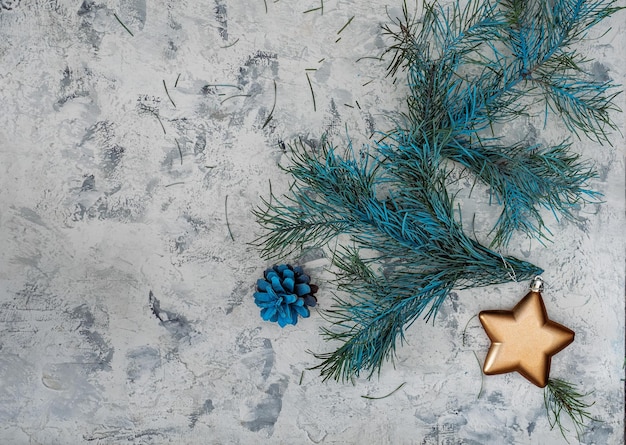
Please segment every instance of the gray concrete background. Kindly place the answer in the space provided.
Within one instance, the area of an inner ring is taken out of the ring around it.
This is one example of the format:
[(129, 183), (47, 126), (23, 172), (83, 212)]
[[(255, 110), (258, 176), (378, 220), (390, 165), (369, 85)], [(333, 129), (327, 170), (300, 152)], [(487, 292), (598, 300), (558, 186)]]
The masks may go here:
[[(380, 379), (354, 381), (355, 385), (321, 381), (309, 367), (317, 363), (306, 350), (327, 351), (332, 347), (318, 337), (319, 314), (285, 329), (262, 321), (252, 300), (253, 284), (267, 265), (248, 244), (259, 230), (250, 211), (269, 191), (269, 179), (276, 193), (288, 189), (289, 181), (276, 165), (287, 161), (279, 145), (299, 137), (314, 141), (325, 131), (340, 144), (348, 130), (355, 144), (368, 144), (371, 132), (388, 128), (386, 116), (403, 108), (405, 86), (385, 78), (385, 64), (375, 60), (386, 46), (379, 27), (398, 11), (399, 3), (326, 0), (323, 11), (303, 12), (320, 5), (317, 1), (144, 1), (1, 0), (0, 21), (0, 443), (7, 444), (204, 444), (299, 443), (348, 444), (565, 444), (559, 432), (550, 430), (543, 407), (543, 392), (516, 374), (482, 377), (480, 367), (489, 343), (475, 316), (482, 309), (509, 309), (525, 294), (528, 282), (454, 293), (433, 323), (414, 323), (394, 365), (385, 366)], [(624, 139), (616, 133), (613, 147), (575, 140), (574, 147), (598, 164), (600, 176), (591, 186), (604, 193), (604, 203), (580, 208), (578, 222), (548, 221), (555, 240), (546, 246), (516, 237), (507, 252), (545, 267), (548, 286), (544, 297), (550, 317), (576, 331), (576, 341), (553, 359), (552, 376), (571, 380), (593, 394), (592, 414), (598, 418), (580, 439), (585, 444), (623, 444), (624, 418)], [(624, 85), (626, 70), (623, 13), (596, 30), (607, 35), (582, 47), (596, 58), (594, 70)], [(532, 131), (541, 142), (558, 142), (566, 132), (556, 125), (543, 129), (542, 119), (513, 122), (505, 131), (523, 136)], [(332, 293), (323, 252), (301, 260), (320, 287), (320, 307), (329, 307)], [(487, 201), (483, 192), (461, 202), (469, 208)], [(361, 396), (383, 396), (403, 383), (403, 387), (387, 399), (371, 400)], [(272, 122), (263, 126), (277, 97)], [(315, 95), (315, 110), (307, 79), (308, 72)], [(234, 242), (227, 231), (225, 200), (229, 219)], [(116, 19), (115, 13), (132, 33), (132, 37)], [(615, 116), (624, 132), (624, 118)]]

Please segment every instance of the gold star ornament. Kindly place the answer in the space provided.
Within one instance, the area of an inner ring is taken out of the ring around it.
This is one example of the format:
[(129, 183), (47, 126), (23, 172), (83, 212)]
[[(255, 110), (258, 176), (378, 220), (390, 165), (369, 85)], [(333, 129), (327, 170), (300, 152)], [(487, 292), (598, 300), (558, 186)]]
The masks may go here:
[(541, 295), (544, 286), (541, 277), (536, 277), (531, 284), (530, 291), (511, 311), (498, 310), (484, 311), (480, 312), (479, 317), (481, 323), (491, 341), (491, 345), (484, 364), (483, 371), (486, 375), (502, 374), (516, 371), (536, 385), (543, 388), (547, 385), (549, 376), (551, 357), (572, 343), (575, 335), (573, 331), (549, 319)]

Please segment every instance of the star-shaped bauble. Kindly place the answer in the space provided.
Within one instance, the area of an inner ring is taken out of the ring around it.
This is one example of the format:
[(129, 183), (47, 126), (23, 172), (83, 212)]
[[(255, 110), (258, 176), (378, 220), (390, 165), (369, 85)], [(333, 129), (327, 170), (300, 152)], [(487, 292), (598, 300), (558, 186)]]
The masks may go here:
[(549, 319), (541, 295), (542, 283), (540, 277), (534, 280), (529, 293), (510, 311), (496, 310), (480, 312), (479, 319), (491, 341), (491, 345), (484, 364), (483, 371), (488, 375), (507, 373), (516, 371), (539, 387), (545, 387), (548, 382), (551, 361), (551, 357), (569, 345), (574, 339), (574, 332), (567, 328)]

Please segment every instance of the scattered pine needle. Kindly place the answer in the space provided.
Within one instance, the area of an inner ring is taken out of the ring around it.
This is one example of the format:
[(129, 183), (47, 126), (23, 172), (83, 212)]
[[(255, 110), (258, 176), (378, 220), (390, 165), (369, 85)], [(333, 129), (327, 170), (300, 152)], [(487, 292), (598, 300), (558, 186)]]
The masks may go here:
[(154, 115), (157, 119), (160, 125), (161, 126), (165, 136), (166, 133), (167, 135), (166, 130), (161, 120), (159, 115), (155, 112), (153, 112)]
[(356, 104), (359, 109), (360, 111), (361, 109), (361, 107), (359, 103), (357, 102), (359, 101), (355, 101)]
[(466, 346), (466, 332), (470, 322), (475, 318), (477, 317), (477, 315), (473, 315), (467, 322), (463, 330), (462, 335), (462, 345), (465, 346)]
[(165, 80), (163, 80), (163, 85), (168, 98), (174, 107), (176, 108), (176, 105), (170, 95), (166, 84)]
[(240, 90), (242, 90), (242, 87), (238, 85), (226, 84), (207, 84), (206, 87), (227, 87), (236, 88)]
[(482, 368), (482, 365), (475, 351), (473, 351), (474, 355), (479, 366), (479, 368), (481, 376), (481, 384), (479, 392), (477, 396), (477, 399), (479, 399), (482, 394), (483, 390), (484, 380), (484, 376)]
[(318, 11), (318, 9), (321, 13), (321, 15), (323, 15), (324, 9), (324, 4), (323, 0), (321, 0), (321, 4), (319, 7), (310, 9), (303, 12), (305, 14), (311, 12)]
[(268, 7), (267, 2), (268, 1), (264, 0), (265, 13), (267, 14), (268, 12)]
[(304, 370), (302, 370), (301, 375), (299, 381), (299, 387), (302, 383), (304, 374)]
[(140, 109), (144, 111), (146, 111), (156, 117), (156, 118), (161, 126), (162, 129), (165, 135), (166, 133), (167, 135), (166, 130), (160, 118), (158, 113), (153, 109), (150, 107), (143, 105), (145, 106), (140, 106)]
[(362, 86), (366, 86), (372, 82), (373, 82), (373, 79), (363, 84)]
[(228, 201), (228, 195), (226, 195), (225, 200), (225, 216), (227, 228), (232, 241), (236, 241), (235, 240), (231, 230), (228, 218), (228, 209), (227, 205)]
[(234, 98), (241, 97), (249, 97), (252, 95), (248, 94), (237, 94), (239, 95), (234, 95), (226, 98), (223, 100), (222, 100), (220, 104), (222, 104), (227, 101)]
[(177, 139), (175, 139), (175, 141), (177, 145), (179, 153), (180, 159), (181, 166), (183, 163), (183, 156), (181, 148), (179, 143)]
[(180, 77), (181, 77), (181, 73), (179, 73), (176, 79), (174, 86), (176, 88), (178, 84)]
[(262, 127), (263, 130), (271, 120), (273, 117), (273, 113), (275, 109), (277, 96), (277, 87), (275, 79), (274, 82), (274, 99), (272, 108)]
[(341, 37), (340, 37), (336, 39), (335, 43), (338, 43), (341, 39)]
[(355, 16), (352, 16), (347, 22), (337, 33), (337, 35), (341, 33), (346, 27), (350, 25)]
[(355, 61), (355, 63), (361, 61), (361, 60), (370, 59), (381, 61), (384, 59), (382, 57), (364, 56), (359, 58)]
[(318, 63), (322, 63), (325, 59), (326, 58), (323, 58), (319, 60)]
[(269, 199), (269, 203), (271, 206), (273, 197), (272, 186), (271, 179), (268, 179), (269, 185), (269, 194), (270, 192)]
[(344, 106), (346, 106), (350, 108), (354, 108), (355, 107), (349, 104), (345, 103), (344, 102)]
[(174, 183), (170, 183), (172, 184), (165, 185), (165, 187), (169, 187), (171, 186), (185, 184), (185, 182), (176, 182)]
[(404, 382), (401, 384), (395, 389), (386, 395), (378, 397), (372, 396), (366, 396), (362, 395), (361, 397), (367, 399), (373, 400), (377, 400), (386, 398), (390, 396), (396, 392), (403, 387), (406, 383), (407, 382)]
[(130, 35), (134, 37), (134, 35), (130, 30), (121, 20), (117, 15), (115, 12), (114, 14), (113, 14), (116, 19), (120, 24)]
[(310, 78), (308, 72), (305, 72), (306, 76), (310, 89), (312, 95), (313, 105), (314, 111), (316, 111), (316, 105), (315, 96)]
[(219, 47), (222, 49), (228, 48), (233, 46), (241, 39), (237, 38), (235, 41), (230, 44), (229, 44), (225, 46)]

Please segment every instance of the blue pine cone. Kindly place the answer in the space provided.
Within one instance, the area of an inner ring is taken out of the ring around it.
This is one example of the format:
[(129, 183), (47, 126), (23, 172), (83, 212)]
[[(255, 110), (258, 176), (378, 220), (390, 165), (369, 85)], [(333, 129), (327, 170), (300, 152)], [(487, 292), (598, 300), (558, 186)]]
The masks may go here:
[(305, 318), (309, 317), (310, 313), (308, 307), (316, 306), (317, 300), (314, 295), (319, 287), (310, 284), (310, 277), (304, 273), (302, 267), (298, 266), (294, 267), (287, 264), (275, 265), (264, 272), (264, 279), (257, 280), (257, 290), (254, 294), (255, 302), (261, 309), (261, 317), (267, 321), (277, 322), (282, 328), (288, 324), (296, 325), (298, 316)]

